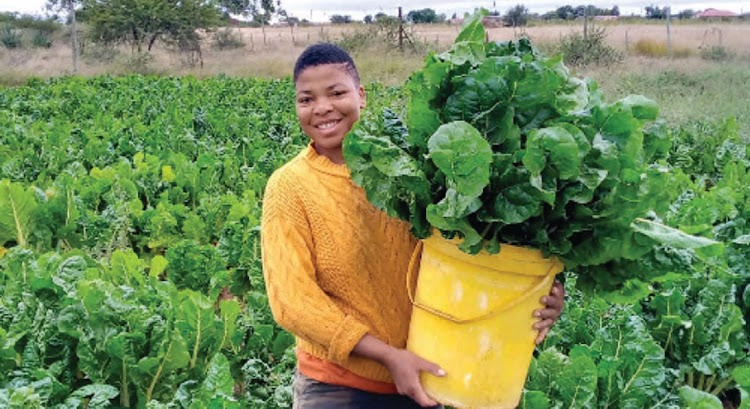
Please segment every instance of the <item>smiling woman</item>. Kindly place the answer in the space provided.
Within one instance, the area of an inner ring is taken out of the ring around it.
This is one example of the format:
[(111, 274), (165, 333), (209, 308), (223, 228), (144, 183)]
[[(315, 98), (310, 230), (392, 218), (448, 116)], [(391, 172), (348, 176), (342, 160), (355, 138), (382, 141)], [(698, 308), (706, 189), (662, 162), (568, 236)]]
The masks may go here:
[(360, 118), (360, 110), (366, 107), (366, 97), (364, 88), (347, 72), (343, 64), (325, 64), (307, 68), (301, 72), (296, 81), (296, 110), (299, 122), (304, 133), (312, 139), (314, 148), (318, 154), (327, 157), (336, 164), (343, 164), (342, 142), (347, 133)]

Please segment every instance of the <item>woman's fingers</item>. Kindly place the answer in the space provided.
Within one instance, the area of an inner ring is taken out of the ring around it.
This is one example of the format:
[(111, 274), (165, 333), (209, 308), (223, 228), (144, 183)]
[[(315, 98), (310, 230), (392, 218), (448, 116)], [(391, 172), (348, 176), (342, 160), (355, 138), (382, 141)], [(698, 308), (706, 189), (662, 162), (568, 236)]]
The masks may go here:
[(445, 376), (445, 371), (438, 365), (432, 362), (420, 358), (423, 362), (423, 367), (419, 370), (424, 371), (440, 377)]
[(538, 345), (542, 343), (549, 331), (549, 327), (548, 327), (541, 329), (535, 341), (535, 344)]
[(437, 405), (437, 402), (427, 396), (422, 387), (419, 384), (412, 392), (409, 396), (422, 407), (429, 407)]
[(545, 309), (539, 309), (534, 311), (534, 317), (543, 320), (555, 320), (560, 317), (561, 311), (558, 309), (547, 308)]

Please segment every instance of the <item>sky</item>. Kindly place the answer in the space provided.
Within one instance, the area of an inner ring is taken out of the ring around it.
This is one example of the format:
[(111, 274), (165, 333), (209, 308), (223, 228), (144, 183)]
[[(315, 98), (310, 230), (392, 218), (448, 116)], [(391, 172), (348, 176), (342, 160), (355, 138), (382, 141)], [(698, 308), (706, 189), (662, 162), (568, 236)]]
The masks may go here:
[[(740, 13), (750, 12), (750, 0), (697, 1), (689, 0), (674, 0), (670, 2), (663, 0), (621, 0), (617, 1), (583, 0), (558, 1), (546, 0), (513, 0), (509, 1), (477, 0), (408, 0), (374, 0), (352, 1), (330, 0), (281, 0), (282, 7), (292, 16), (318, 22), (328, 21), (333, 14), (349, 15), (356, 20), (360, 20), (367, 14), (373, 15), (380, 12), (395, 16), (399, 5), (403, 5), (404, 15), (410, 10), (431, 8), (450, 17), (454, 13), (461, 15), (476, 8), (481, 7), (503, 13), (517, 4), (523, 4), (532, 12), (544, 12), (553, 10), (564, 5), (592, 4), (601, 8), (610, 8), (617, 5), (623, 15), (643, 14), (643, 8), (653, 4), (661, 7), (670, 5), (674, 13), (687, 9), (699, 11), (710, 7)], [(45, 0), (0, 0), (0, 12), (14, 12), (38, 14), (44, 14)]]

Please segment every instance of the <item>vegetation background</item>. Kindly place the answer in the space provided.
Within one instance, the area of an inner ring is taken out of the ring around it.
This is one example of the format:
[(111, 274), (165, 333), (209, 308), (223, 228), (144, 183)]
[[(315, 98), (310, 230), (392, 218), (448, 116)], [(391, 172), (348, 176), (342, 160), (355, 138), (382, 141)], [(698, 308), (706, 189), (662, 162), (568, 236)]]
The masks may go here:
[[(404, 83), (429, 53), (445, 51), (460, 28), (444, 16), (406, 14), (409, 23), (381, 13), (361, 22), (333, 15), (331, 24), (315, 25), (285, 17), (281, 4), (270, 1), (224, 0), (221, 11), (200, 0), (138, 0), (144, 14), (132, 13), (134, 0), (57, 0), (49, 5), (63, 17), (46, 20), (10, 14), (0, 15), (0, 237), (0, 408), (146, 407), (151, 408), (289, 408), (294, 361), (293, 338), (274, 324), (265, 297), (258, 253), (260, 201), (267, 176), (306, 144), (294, 115), (290, 75), (294, 60), (308, 44), (331, 40), (354, 54), (370, 99), (366, 115), (375, 115), (386, 106), (404, 110)], [(651, 287), (625, 289), (646, 296), (634, 305), (620, 306), (575, 291), (571, 280), (565, 315), (536, 355), (523, 407), (698, 407), (684, 402), (702, 401), (706, 408), (740, 408), (740, 390), (750, 391), (750, 344), (747, 339), (750, 319), (750, 151), (750, 23), (741, 19), (705, 21), (671, 15), (669, 42), (665, 9), (651, 6), (648, 19), (595, 20), (593, 8), (565, 6), (538, 17), (517, 6), (488, 22), (488, 41), (528, 37), (548, 54), (562, 53), (574, 75), (594, 78), (610, 102), (637, 93), (658, 101), (672, 144), (662, 164), (677, 171), (671, 193), (681, 192), (664, 216), (666, 224), (725, 243), (726, 256), (703, 262), (686, 253), (663, 247), (641, 260), (622, 262), (661, 279)], [(244, 16), (244, 22), (230, 19), (228, 13)], [(70, 43), (77, 43), (76, 63)]]

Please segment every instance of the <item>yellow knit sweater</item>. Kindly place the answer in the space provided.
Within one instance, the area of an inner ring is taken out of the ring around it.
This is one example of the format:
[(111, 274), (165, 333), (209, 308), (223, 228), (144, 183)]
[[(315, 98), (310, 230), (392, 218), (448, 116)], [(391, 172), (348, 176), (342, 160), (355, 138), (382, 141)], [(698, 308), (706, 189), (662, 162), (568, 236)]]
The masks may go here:
[(275, 172), (268, 181), (263, 202), (262, 233), (262, 250), (263, 268), (270, 305), (277, 323), (296, 336), (298, 347), (316, 357), (330, 361), (356, 374), (375, 381), (392, 382), (387, 369), (374, 361), (350, 355), (357, 342), (368, 333), (395, 347), (405, 348), (411, 307), (406, 290), (406, 271), (417, 240), (409, 233), (407, 223), (389, 217), (367, 201), (364, 191), (353, 183), (346, 165), (336, 165), (309, 146), (295, 158)]

